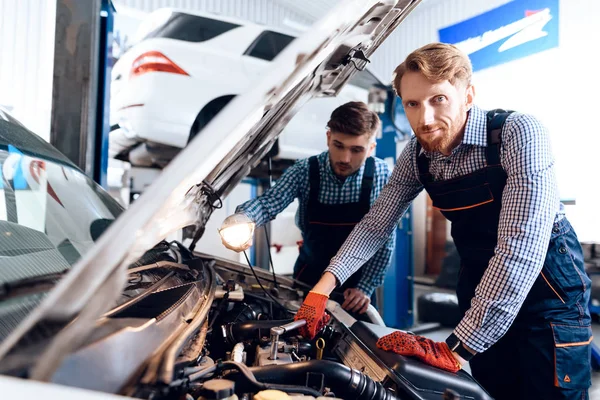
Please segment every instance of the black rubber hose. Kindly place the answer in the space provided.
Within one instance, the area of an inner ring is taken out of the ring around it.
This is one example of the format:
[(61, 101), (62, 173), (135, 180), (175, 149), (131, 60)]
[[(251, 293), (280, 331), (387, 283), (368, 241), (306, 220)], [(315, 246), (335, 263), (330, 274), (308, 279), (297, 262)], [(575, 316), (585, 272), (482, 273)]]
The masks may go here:
[(186, 368), (184, 370), (184, 377), (180, 379), (172, 381), (170, 384), (171, 387), (180, 387), (181, 385), (196, 381), (201, 379), (213, 373), (217, 370), (218, 364), (213, 364), (208, 366), (201, 366)]
[[(306, 385), (306, 379), (307, 373), (313, 373), (322, 374), (324, 379), (324, 386), (329, 387), (336, 397), (347, 399), (386, 400), (397, 400), (396, 395), (383, 387), (380, 383), (374, 381), (367, 376), (356, 370), (351, 369), (339, 363), (325, 360), (312, 360), (304, 362), (293, 363), (284, 365), (272, 365), (261, 367), (253, 367), (249, 369), (258, 381), (266, 383), (270, 386), (280, 382), (295, 386)], [(245, 386), (245, 382), (239, 382), (239, 373), (227, 373), (226, 379), (236, 381), (236, 389), (252, 391), (252, 387)]]
[(299, 342), (297, 348), (298, 346), (298, 352), (297, 350), (298, 355), (309, 355), (312, 353), (313, 349), (312, 344), (309, 342)]
[(292, 322), (292, 318), (287, 320), (273, 320), (251, 321), (236, 323), (230, 323), (226, 325), (227, 340), (231, 343), (236, 343), (247, 340), (255, 339), (259, 339), (263, 337), (270, 337), (270, 328), (280, 326)]

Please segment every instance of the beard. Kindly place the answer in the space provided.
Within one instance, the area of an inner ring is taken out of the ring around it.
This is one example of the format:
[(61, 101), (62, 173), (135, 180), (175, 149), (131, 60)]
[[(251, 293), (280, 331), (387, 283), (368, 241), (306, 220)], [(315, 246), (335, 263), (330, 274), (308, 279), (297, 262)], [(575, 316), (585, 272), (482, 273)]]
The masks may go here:
[[(427, 125), (420, 127), (416, 135), (419, 142), (424, 150), (428, 152), (443, 152), (449, 145), (455, 135), (446, 127), (439, 127), (431, 125)], [(433, 134), (436, 136), (430, 136), (429, 132), (434, 131), (437, 129), (441, 130)]]
[[(438, 152), (444, 154), (449, 154), (462, 140), (463, 129), (466, 119), (466, 107), (462, 107), (457, 117), (448, 124), (442, 121), (437, 123), (420, 126), (415, 133), (418, 141), (426, 152)], [(438, 130), (438, 132), (430, 133)]]

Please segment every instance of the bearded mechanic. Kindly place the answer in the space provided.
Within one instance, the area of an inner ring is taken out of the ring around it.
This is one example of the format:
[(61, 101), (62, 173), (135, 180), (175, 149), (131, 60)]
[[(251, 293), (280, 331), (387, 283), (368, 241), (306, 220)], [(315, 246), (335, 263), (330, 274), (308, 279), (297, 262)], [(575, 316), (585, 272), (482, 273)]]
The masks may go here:
[[(380, 118), (362, 102), (348, 102), (338, 107), (333, 111), (327, 124), (326, 138), (328, 150), (316, 156), (299, 160), (284, 173), (274, 186), (261, 195), (238, 206), (234, 215), (230, 216), (223, 222), (222, 229), (233, 221), (246, 220), (258, 226), (272, 220), (295, 199), (300, 201), (295, 221), (302, 234), (303, 241), (293, 272), (295, 279), (311, 287), (315, 284), (352, 229), (368, 211), (389, 179), (390, 169), (384, 161), (372, 156), (376, 146), (375, 137), (381, 126)], [(395, 241), (392, 234), (372, 254), (363, 269), (351, 275), (334, 295), (346, 310), (362, 315), (375, 299), (374, 290), (382, 284), (393, 253)], [(251, 241), (240, 247), (233, 247), (224, 241), (224, 245), (233, 250), (240, 251), (250, 247)]]
[(308, 319), (303, 334), (313, 337), (329, 319), (324, 309), (328, 294), (359, 268), (387, 238), (413, 199), (424, 189), (452, 225), (451, 232), (462, 262), (456, 291), (463, 318), (444, 343), (398, 331), (379, 339), (377, 346), (385, 350), (419, 358), (434, 366), (455, 372), (469, 360), (473, 377), (496, 399), (586, 399), (591, 382), (590, 357), (592, 335), (588, 308), (591, 282), (584, 269), (582, 249), (559, 200), (548, 130), (533, 116), (504, 110), (485, 111), (474, 104), (475, 91), (471, 81), (472, 67), (468, 56), (450, 44), (432, 43), (414, 51), (395, 70), (393, 84), (415, 134), (398, 159), (389, 182), (370, 211), (356, 227), (305, 300), (295, 319)]

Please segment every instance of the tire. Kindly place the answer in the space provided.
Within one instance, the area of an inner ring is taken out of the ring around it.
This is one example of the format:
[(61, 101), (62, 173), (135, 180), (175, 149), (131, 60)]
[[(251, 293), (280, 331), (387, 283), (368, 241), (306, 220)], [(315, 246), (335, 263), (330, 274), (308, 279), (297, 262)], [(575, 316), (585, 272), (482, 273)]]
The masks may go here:
[(420, 296), (417, 300), (417, 307), (418, 319), (422, 322), (436, 322), (447, 327), (455, 327), (460, 321), (462, 317), (458, 305), (458, 301), (455, 294), (435, 292), (437, 293), (428, 293)]
[(188, 140), (188, 144), (231, 100), (236, 96), (233, 95), (228, 95), (213, 100), (206, 105), (200, 112), (196, 118), (192, 126)]

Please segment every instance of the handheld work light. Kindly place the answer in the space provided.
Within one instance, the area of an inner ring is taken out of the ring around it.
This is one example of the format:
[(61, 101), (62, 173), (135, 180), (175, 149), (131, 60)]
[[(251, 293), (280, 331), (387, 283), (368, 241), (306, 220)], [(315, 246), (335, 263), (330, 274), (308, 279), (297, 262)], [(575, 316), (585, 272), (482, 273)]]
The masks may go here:
[(253, 233), (255, 228), (255, 223), (244, 214), (238, 213), (230, 216), (225, 219), (219, 231), (223, 245), (227, 248), (237, 252), (243, 251), (249, 248), (252, 244)]

